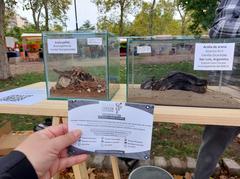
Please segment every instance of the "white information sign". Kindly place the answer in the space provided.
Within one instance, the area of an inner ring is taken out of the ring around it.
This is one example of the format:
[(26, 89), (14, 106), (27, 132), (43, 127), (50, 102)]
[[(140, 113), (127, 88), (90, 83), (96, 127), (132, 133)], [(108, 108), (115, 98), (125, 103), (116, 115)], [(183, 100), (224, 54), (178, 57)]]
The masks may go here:
[(77, 39), (49, 39), (47, 40), (48, 48), (48, 53), (51, 54), (76, 54), (77, 52)]
[(47, 98), (46, 91), (45, 89), (40, 89), (22, 88), (18, 88), (13, 90), (5, 91), (0, 93), (0, 104), (7, 104), (24, 105), (32, 105), (40, 102)]
[(100, 154), (139, 159), (145, 160), (149, 159), (150, 155), (152, 133), (153, 121), (153, 114), (154, 106), (145, 104), (136, 104), (120, 102), (80, 100), (70, 100), (68, 103), (68, 123), (69, 131), (76, 129), (80, 129), (82, 132), (81, 138), (69, 148), (69, 153), (73, 155), (84, 153), (96, 153)]
[(195, 46), (195, 51), (194, 66), (194, 70), (201, 70), (206, 71), (210, 70), (219, 71), (231, 71), (233, 67), (234, 51), (235, 47), (235, 43), (197, 43)]
[(151, 53), (151, 46), (137, 46), (137, 53), (140, 54), (147, 53)]
[(87, 40), (87, 44), (90, 45), (97, 45), (101, 46), (103, 42), (102, 43), (102, 38), (88, 38)]

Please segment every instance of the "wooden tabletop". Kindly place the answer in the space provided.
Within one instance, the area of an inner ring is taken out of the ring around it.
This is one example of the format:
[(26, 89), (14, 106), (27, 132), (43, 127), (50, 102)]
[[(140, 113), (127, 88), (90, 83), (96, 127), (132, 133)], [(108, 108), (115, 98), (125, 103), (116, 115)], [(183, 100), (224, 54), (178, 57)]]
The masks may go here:
[[(231, 109), (209, 108), (188, 107), (166, 106), (155, 106), (154, 117), (155, 122), (160, 122), (181, 123), (196, 124), (219, 125), (236, 126), (240, 126), (240, 109)], [(0, 105), (0, 113), (14, 114), (35, 115), (48, 116), (52, 116), (67, 117), (67, 101), (53, 100), (45, 100), (41, 102), (33, 105)], [(126, 85), (120, 84), (120, 89), (117, 93), (113, 99), (113, 101), (126, 101), (126, 95), (125, 91)], [(45, 82), (40, 82), (30, 85), (26, 86), (26, 88), (45, 88)]]

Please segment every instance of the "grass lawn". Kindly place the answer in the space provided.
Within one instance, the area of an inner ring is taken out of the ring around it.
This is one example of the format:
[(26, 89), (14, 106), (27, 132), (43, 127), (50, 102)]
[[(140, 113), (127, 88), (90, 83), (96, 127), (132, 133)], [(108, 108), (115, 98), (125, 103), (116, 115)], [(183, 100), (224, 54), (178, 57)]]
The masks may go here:
[[(201, 141), (201, 135), (204, 127), (197, 125), (190, 125), (188, 124), (180, 125), (165, 123), (155, 123), (154, 125), (152, 141), (152, 155), (165, 156), (166, 158), (175, 157), (183, 158), (187, 156), (195, 157), (196, 159), (198, 149)], [(13, 130), (17, 131), (22, 130), (32, 130), (33, 126), (42, 121), (47, 117), (36, 116), (18, 115), (0, 114), (0, 120), (9, 120), (12, 122)], [(5, 81), (0, 81), (0, 91), (6, 90), (23, 86), (37, 82), (44, 81), (44, 75), (37, 73), (29, 73), (13, 77), (15, 78)], [(225, 156), (232, 158), (240, 162), (239, 155), (239, 144), (235, 141), (226, 151), (224, 155)], [(121, 83), (125, 83), (125, 67), (121, 65), (120, 74), (120, 79)], [(154, 69), (158, 67), (153, 66), (152, 70), (161, 71), (164, 69)]]
[(206, 77), (207, 74), (205, 72), (195, 71), (193, 69), (193, 64), (189, 62), (185, 61), (182, 62), (175, 63), (159, 64), (134, 64), (134, 70), (133, 70), (129, 69), (129, 80), (131, 80), (133, 76), (134, 78), (134, 83), (141, 83), (147, 79), (151, 79), (153, 76), (157, 79), (160, 79), (167, 76), (169, 73), (179, 71), (187, 73), (193, 74), (199, 77)]

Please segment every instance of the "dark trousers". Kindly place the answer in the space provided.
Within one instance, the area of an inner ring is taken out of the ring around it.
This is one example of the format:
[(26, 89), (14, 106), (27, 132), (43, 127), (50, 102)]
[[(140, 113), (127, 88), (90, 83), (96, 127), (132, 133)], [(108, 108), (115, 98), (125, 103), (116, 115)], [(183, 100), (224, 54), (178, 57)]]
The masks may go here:
[(215, 169), (219, 159), (221, 155), (227, 147), (240, 132), (240, 127), (215, 126), (206, 126), (202, 137), (202, 143), (200, 147), (197, 160), (196, 169), (194, 175), (194, 179), (209, 179), (209, 178), (213, 173)]

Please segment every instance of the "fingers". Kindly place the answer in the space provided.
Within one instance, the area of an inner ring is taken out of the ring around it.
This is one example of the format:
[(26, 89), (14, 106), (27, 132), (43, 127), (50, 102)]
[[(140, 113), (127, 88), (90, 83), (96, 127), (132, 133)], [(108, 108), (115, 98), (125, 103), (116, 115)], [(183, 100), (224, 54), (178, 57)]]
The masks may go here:
[(72, 156), (73, 157), (64, 158), (60, 159), (59, 166), (59, 170), (63, 170), (68, 167), (70, 167), (74, 165), (78, 164), (87, 160), (88, 156), (89, 155), (83, 154), (82, 155)]
[(64, 135), (56, 137), (57, 138), (50, 139), (52, 140), (51, 142), (52, 146), (56, 149), (56, 152), (60, 152), (69, 146), (77, 141), (80, 137), (80, 130), (77, 130), (70, 132)]
[(65, 158), (69, 156), (67, 150), (68, 149), (63, 149), (65, 150), (61, 151), (59, 156), (61, 157), (59, 158)]
[(68, 131), (67, 124), (59, 124), (61, 125), (47, 127), (46, 129), (39, 131), (41, 133), (47, 135), (48, 138), (52, 138), (60, 136), (66, 134)]

